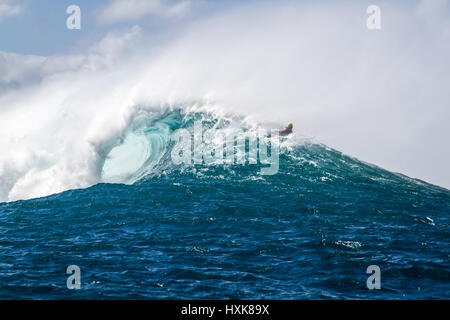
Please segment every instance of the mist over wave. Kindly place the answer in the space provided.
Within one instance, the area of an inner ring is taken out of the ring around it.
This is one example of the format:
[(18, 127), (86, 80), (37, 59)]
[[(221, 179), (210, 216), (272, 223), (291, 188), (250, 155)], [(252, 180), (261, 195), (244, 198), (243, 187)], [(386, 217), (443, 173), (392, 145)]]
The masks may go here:
[(86, 50), (77, 53), (44, 57), (1, 54), (0, 95), (0, 201), (34, 198), (76, 188), (85, 188), (103, 181), (104, 166), (111, 150), (121, 143), (142, 113), (153, 119), (178, 109), (187, 113), (199, 110), (242, 118), (244, 124), (252, 126), (277, 127), (293, 121), (298, 133), (316, 137), (320, 141), (367, 161), (445, 186), (450, 186), (450, 173), (445, 169), (450, 157), (448, 150), (434, 147), (442, 138), (449, 135), (448, 127), (442, 120), (448, 113), (449, 92), (446, 87), (450, 72), (448, 57), (450, 52), (448, 12), (429, 0), (411, 4), (394, 4), (383, 12), (383, 29), (377, 33), (365, 29), (365, 4), (322, 5), (288, 2), (281, 5), (268, 3), (240, 5), (227, 11), (187, 21), (183, 28), (160, 39), (153, 39), (139, 26), (112, 32)]

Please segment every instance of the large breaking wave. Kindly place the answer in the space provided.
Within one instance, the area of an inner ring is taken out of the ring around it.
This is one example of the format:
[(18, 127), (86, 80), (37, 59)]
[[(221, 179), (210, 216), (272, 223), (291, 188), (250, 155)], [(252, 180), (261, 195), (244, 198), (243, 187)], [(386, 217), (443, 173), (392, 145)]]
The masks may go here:
[[(389, 32), (369, 33), (365, 26), (365, 6), (352, 4), (332, 8), (288, 2), (281, 6), (265, 3), (255, 7), (251, 4), (191, 23), (183, 30), (161, 38), (146, 37), (138, 25), (120, 32), (115, 30), (81, 53), (43, 57), (2, 54), (2, 76), (0, 83), (0, 202), (39, 197), (70, 189), (83, 188), (102, 182), (132, 183), (151, 173), (164, 156), (173, 130), (182, 124), (185, 115), (193, 113), (214, 113), (218, 120), (232, 118), (231, 125), (247, 128), (260, 126), (274, 128), (292, 121), (298, 133), (318, 137), (319, 141), (350, 154), (396, 171), (445, 184), (446, 172), (437, 172), (434, 168), (446, 165), (447, 156), (442, 154), (442, 148), (433, 149), (427, 132), (441, 138), (448, 132), (448, 126), (442, 126), (441, 120), (447, 109), (448, 92), (446, 86), (448, 63), (434, 63), (447, 60), (449, 48), (447, 15), (425, 3), (416, 6), (394, 7), (383, 16), (386, 28), (395, 21), (402, 21), (397, 29), (389, 28)], [(411, 75), (423, 74), (427, 81)], [(429, 19), (437, 14), (440, 19)], [(399, 123), (407, 124), (399, 129)]]

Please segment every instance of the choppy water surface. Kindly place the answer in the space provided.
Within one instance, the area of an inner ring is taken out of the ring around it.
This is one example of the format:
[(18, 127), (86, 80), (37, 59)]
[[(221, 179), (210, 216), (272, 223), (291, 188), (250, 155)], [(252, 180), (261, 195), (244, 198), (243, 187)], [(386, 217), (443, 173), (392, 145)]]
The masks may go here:
[[(306, 144), (281, 153), (279, 174), (271, 176), (260, 176), (256, 166), (194, 166), (163, 171), (133, 185), (101, 184), (86, 189), (70, 191), (40, 199), (0, 204), (0, 298), (26, 299), (71, 298), (106, 299), (113, 298), (248, 299), (359, 298), (414, 299), (431, 298), (448, 299), (450, 286), (449, 237), (450, 192), (446, 190), (365, 164), (320, 145)], [(80, 266), (82, 275), (80, 290), (68, 290), (66, 286), (66, 267), (73, 264)], [(374, 264), (381, 268), (381, 290), (368, 290), (366, 268)]]

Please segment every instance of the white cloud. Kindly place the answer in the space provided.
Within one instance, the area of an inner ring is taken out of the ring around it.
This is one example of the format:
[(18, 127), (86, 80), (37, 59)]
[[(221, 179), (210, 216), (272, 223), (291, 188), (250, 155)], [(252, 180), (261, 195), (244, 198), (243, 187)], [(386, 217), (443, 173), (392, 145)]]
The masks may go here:
[(0, 50), (0, 94), (10, 88), (17, 88), (40, 79), (40, 69), (46, 58), (39, 56), (18, 54), (2, 52)]
[(0, 51), (0, 96), (4, 93), (11, 89), (19, 89), (39, 82), (49, 77), (54, 77), (68, 72), (85, 71), (93, 71), (105, 69), (112, 67), (125, 53), (134, 49), (134, 46), (141, 37), (141, 29), (138, 25), (121, 31), (113, 31), (104, 36), (98, 43), (94, 43), (88, 50), (86, 54), (74, 55), (57, 55), (48, 57), (32, 55), (19, 54)]
[(104, 24), (113, 24), (119, 22), (130, 21), (134, 21), (146, 16), (152, 16), (165, 19), (170, 19), (183, 17), (190, 11), (191, 1), (185, 0), (175, 2), (171, 2), (167, 0), (110, 0), (108, 4), (101, 10), (99, 17), (100, 22)]
[(20, 5), (16, 4), (14, 0), (0, 0), (0, 21), (10, 16), (15, 15), (21, 12), (22, 11), (22, 7)]

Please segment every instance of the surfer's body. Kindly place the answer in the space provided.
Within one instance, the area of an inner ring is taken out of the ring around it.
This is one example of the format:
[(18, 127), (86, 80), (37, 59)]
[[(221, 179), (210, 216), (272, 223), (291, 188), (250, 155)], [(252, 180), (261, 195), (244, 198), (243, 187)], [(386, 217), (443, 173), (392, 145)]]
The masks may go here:
[(292, 123), (289, 123), (284, 129), (279, 131), (279, 135), (282, 136), (286, 136), (292, 133), (292, 129), (293, 127)]

